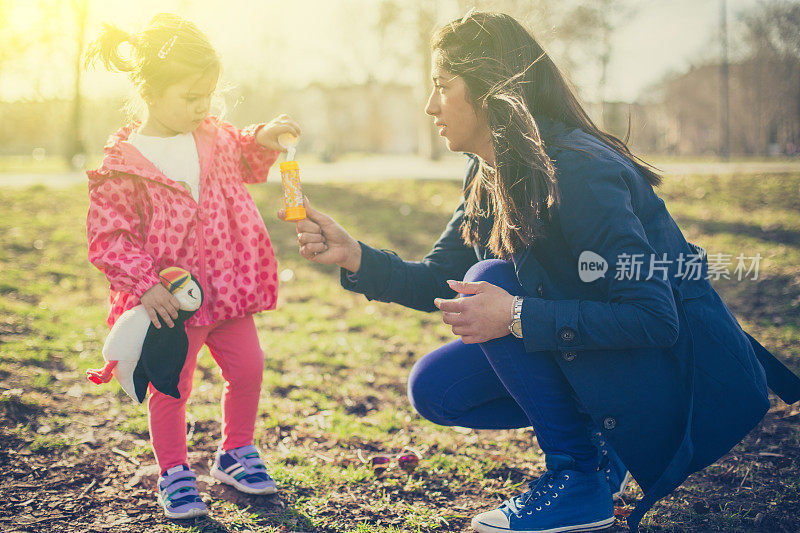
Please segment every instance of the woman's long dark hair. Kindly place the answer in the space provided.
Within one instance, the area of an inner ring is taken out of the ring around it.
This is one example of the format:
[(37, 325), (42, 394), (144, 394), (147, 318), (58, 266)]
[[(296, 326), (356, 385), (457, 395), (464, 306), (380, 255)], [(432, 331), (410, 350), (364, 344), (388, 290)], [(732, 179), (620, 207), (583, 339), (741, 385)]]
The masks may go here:
[[(438, 67), (464, 79), (476, 111), (486, 113), (495, 155), (495, 177), (479, 171), (468, 188), (462, 234), (466, 244), (487, 246), (496, 256), (507, 258), (545, 234), (544, 222), (549, 216), (549, 209), (560, 200), (554, 165), (547, 154), (533, 116), (546, 118), (589, 133), (632, 162), (653, 186), (660, 184), (661, 178), (645, 163), (633, 155), (622, 140), (599, 129), (589, 117), (554, 63), (529, 32), (513, 18), (505, 14), (477, 12), (442, 27), (433, 37), (432, 44)], [(492, 215), (494, 222), (488, 242), (479, 243), (478, 220), (484, 214)]]

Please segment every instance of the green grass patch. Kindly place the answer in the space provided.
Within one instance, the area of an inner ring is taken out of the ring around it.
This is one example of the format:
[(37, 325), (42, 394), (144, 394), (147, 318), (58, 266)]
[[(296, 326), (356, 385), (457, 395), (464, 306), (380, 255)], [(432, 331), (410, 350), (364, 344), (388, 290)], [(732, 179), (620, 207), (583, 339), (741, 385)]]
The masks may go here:
[[(308, 263), (297, 254), (294, 224), (281, 223), (274, 216), (282, 201), (278, 184), (250, 188), (265, 219), (283, 274), (277, 310), (257, 315), (260, 340), (266, 355), (264, 383), (255, 439), (281, 489), (282, 506), (236, 504), (215, 498), (211, 507), (216, 520), (164, 526), (167, 530), (184, 532), (227, 531), (354, 531), (363, 533), (457, 531), (468, 528), (470, 517), (525, 488), (526, 481), (543, 472), (543, 457), (530, 430), (480, 432), (436, 426), (417, 417), (406, 398), (407, 374), (417, 359), (453, 337), (439, 317), (365, 299), (340, 289), (337, 269)], [(16, 434), (41, 454), (71, 446), (71, 437), (60, 435), (70, 427), (70, 410), (92, 410), (98, 420), (107, 414), (130, 456), (148, 463), (146, 409), (131, 402), (114, 382), (98, 388), (83, 378), (85, 369), (102, 365), (101, 347), (106, 335), (107, 281), (88, 261), (85, 237), (86, 191), (82, 188), (60, 189), (32, 188), (3, 190), (0, 205), (0, 383), (26, 387), (23, 395), (0, 396), (0, 409), (17, 423)], [(800, 366), (800, 184), (800, 175), (759, 175), (667, 177), (660, 193), (688, 239), (715, 253), (762, 255), (758, 280), (720, 279), (713, 284), (745, 327), (790, 365)], [(377, 247), (393, 249), (402, 257), (417, 261), (430, 249), (460, 198), (458, 182), (397, 180), (354, 184), (310, 184), (304, 189), (314, 206), (334, 217), (357, 237)], [(746, 531), (745, 523), (764, 507), (797, 503), (800, 482), (795, 475), (780, 479), (780, 493), (765, 495), (774, 471), (754, 467), (748, 475), (763, 502), (754, 508), (708, 494), (698, 478), (684, 486), (695, 493), (661, 503), (643, 524), (648, 531), (693, 530)], [(211, 455), (219, 439), (219, 404), (223, 383), (215, 363), (206, 349), (200, 354), (189, 406), (190, 448)], [(364, 464), (373, 454), (397, 455), (411, 447), (424, 457), (418, 470), (408, 475), (394, 464), (379, 478)], [(59, 403), (60, 419), (48, 418), (29, 391), (50, 392)], [(698, 493), (711, 501), (707, 510), (691, 503)], [(726, 475), (728, 464), (708, 469), (709, 477)], [(56, 429), (42, 436), (34, 430), (46, 422)], [(738, 453), (756, 455), (759, 449), (742, 448)]]

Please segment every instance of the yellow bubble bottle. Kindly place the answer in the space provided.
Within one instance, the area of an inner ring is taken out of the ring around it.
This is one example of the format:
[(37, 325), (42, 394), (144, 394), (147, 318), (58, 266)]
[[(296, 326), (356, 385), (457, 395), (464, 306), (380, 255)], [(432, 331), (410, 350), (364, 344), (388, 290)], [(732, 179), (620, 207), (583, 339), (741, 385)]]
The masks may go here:
[(300, 182), (299, 173), (299, 164), (294, 160), (295, 148), (298, 142), (298, 138), (290, 133), (284, 133), (279, 136), (278, 140), (281, 145), (287, 149), (287, 160), (280, 164), (284, 201), (284, 205), (286, 216), (285, 220), (290, 221), (297, 221), (306, 218), (306, 213), (303, 203), (303, 195)]

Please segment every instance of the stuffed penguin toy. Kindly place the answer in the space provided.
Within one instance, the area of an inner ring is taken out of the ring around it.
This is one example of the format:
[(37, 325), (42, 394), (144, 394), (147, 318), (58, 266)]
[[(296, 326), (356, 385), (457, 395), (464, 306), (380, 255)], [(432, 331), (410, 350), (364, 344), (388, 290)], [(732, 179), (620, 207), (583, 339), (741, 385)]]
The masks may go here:
[(109, 382), (113, 374), (125, 392), (137, 403), (142, 403), (147, 394), (148, 384), (152, 383), (155, 389), (174, 398), (179, 398), (178, 381), (188, 353), (188, 339), (185, 328), (185, 323), (203, 303), (203, 292), (197, 280), (186, 270), (176, 267), (169, 267), (158, 273), (162, 283), (180, 302), (180, 310), (172, 328), (163, 325), (156, 329), (142, 304), (123, 313), (116, 321), (107, 338), (102, 351), (106, 364), (103, 368), (86, 370), (88, 379), (97, 384)]

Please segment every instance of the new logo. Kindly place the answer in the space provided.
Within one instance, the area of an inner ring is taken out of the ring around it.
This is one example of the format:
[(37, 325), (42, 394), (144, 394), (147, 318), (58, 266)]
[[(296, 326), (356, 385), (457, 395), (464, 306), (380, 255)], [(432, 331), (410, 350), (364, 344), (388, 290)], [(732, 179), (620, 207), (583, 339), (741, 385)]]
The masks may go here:
[(578, 259), (578, 271), (581, 281), (586, 282), (591, 282), (603, 277), (608, 269), (608, 263), (603, 257), (591, 251), (587, 250), (581, 253)]

